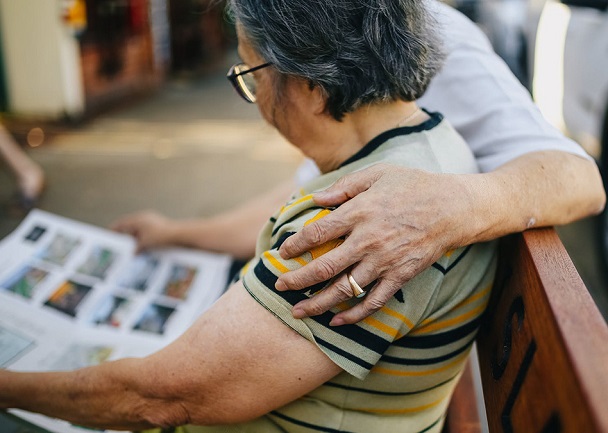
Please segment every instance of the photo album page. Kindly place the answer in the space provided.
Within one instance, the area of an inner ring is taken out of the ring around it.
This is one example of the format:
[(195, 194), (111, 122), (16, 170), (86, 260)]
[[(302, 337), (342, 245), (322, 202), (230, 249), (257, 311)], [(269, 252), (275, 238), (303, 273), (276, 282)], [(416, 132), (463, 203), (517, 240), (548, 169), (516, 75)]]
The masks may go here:
[[(38, 210), (33, 210), (16, 230), (0, 242), (0, 367), (16, 371), (52, 371), (71, 370), (125, 357), (141, 357), (152, 353), (177, 338), (207, 309), (219, 298), (225, 289), (232, 260), (229, 256), (184, 249), (165, 249), (136, 254), (135, 240), (128, 236)], [(43, 416), (15, 410), (12, 414), (51, 432), (80, 433), (88, 429)]]

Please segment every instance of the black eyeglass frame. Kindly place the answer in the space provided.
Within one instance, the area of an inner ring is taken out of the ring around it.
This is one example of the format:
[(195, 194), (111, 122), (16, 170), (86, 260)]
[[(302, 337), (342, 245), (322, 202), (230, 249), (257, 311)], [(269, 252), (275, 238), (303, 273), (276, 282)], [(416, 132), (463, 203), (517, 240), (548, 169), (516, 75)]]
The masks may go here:
[(242, 79), (238, 78), (242, 76), (272, 65), (270, 62), (259, 65), (249, 69), (238, 72), (236, 72), (237, 68), (247, 66), (242, 62), (234, 65), (230, 68), (227, 74), (226, 78), (229, 80), (236, 91), (246, 102), (251, 103), (256, 103), (257, 99), (255, 93), (250, 90)]

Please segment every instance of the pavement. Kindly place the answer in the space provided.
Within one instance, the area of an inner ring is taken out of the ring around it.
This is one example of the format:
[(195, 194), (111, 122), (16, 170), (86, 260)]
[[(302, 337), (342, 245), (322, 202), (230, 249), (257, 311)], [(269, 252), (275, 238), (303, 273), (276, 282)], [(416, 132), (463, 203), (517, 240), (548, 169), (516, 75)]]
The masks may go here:
[[(200, 79), (172, 79), (158, 92), (100, 115), (82, 124), (48, 132), (49, 139), (40, 147), (28, 149), (30, 155), (44, 167), (48, 180), (48, 187), (39, 207), (44, 210), (100, 226), (106, 226), (119, 216), (140, 209), (151, 208), (176, 218), (213, 215), (267, 189), (276, 183), (291, 176), (302, 158), (271, 128), (262, 122), (255, 106), (244, 102), (236, 95), (225, 78), (225, 69), (221, 69)], [(600, 270), (593, 218), (558, 229), (559, 233), (582, 277), (603, 314), (608, 320), (608, 293), (605, 275)], [(0, 170), (0, 204), (8, 202), (15, 188), (14, 182), (5, 170)], [(21, 219), (0, 208), (0, 239), (18, 225)], [(12, 432), (16, 430), (0, 419), (0, 432)], [(226, 59), (226, 69), (233, 59)], [(19, 432), (29, 431), (20, 426)]]

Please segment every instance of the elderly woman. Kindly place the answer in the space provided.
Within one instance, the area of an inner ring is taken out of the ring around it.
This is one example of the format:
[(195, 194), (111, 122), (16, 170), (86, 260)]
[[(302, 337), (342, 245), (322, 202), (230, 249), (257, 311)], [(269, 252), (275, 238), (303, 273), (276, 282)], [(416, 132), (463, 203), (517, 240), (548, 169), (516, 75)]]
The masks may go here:
[(479, 317), (485, 308), (493, 278), (495, 255), (493, 244), (478, 244), (451, 251), (399, 290), (383, 308), (359, 324), (333, 327), (332, 316), (363, 298), (367, 291), (350, 275), (350, 301), (314, 318), (295, 319), (291, 313), (292, 306), (324, 289), (322, 284), (303, 292), (278, 292), (274, 285), (281, 274), (300, 267), (335, 247), (340, 241), (329, 242), (294, 259), (282, 259), (277, 250), (288, 237), (332, 211), (314, 204), (310, 194), (331, 184), (341, 176), (384, 161), (434, 172), (473, 173), (477, 171), (471, 151), (439, 113), (426, 112), (415, 104), (441, 63), (441, 55), (423, 2), (416, 0), (287, 1), (231, 0), (236, 19), (241, 63), (230, 69), (229, 78), (244, 99), (256, 103), (264, 118), (321, 168), (322, 175), (305, 186), (272, 216), (258, 237), (256, 256), (243, 270), (239, 281), (177, 341), (148, 358), (122, 360), (72, 372), (30, 373), (0, 372), (0, 407), (25, 409), (69, 420), (80, 425), (124, 429), (184, 425), (223, 425), (219, 427), (185, 427), (194, 431), (347, 431), (351, 432), (440, 431), (449, 399), (476, 333)]

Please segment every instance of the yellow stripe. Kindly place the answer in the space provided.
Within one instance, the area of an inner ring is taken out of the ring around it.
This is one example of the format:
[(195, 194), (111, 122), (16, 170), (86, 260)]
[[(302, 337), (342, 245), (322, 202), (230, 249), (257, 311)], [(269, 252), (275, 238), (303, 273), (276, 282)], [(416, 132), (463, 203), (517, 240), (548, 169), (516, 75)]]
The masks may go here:
[[(474, 295), (467, 298), (453, 308), (452, 312), (453, 312), (475, 301), (488, 295), (491, 290), (493, 286), (493, 283), (490, 283), (487, 287), (480, 292)], [(428, 324), (436, 320), (435, 318), (429, 318), (424, 320), (419, 324), (423, 327)]]
[(412, 335), (417, 335), (431, 332), (437, 330), (443, 329), (452, 326), (456, 325), (482, 313), (487, 306), (487, 302), (482, 305), (477, 307), (470, 311), (459, 316), (449, 319), (435, 322), (426, 326), (419, 328), (415, 330), (410, 333)]
[(328, 209), (324, 209), (320, 211), (315, 215), (315, 216), (308, 220), (304, 223), (304, 226), (306, 226), (322, 218), (331, 213)]
[(464, 300), (460, 303), (454, 307), (453, 311), (458, 309), (475, 301), (484, 297), (488, 295), (491, 290), (493, 286), (493, 283), (490, 283), (487, 287), (480, 292)]
[(249, 261), (243, 266), (243, 267), (240, 273), (240, 277), (242, 278), (247, 272), (251, 265), (254, 259), (253, 259)]
[(467, 350), (452, 361), (448, 364), (442, 367), (430, 370), (422, 371), (411, 371), (397, 370), (380, 367), (373, 367), (372, 372), (376, 373), (389, 375), (393, 376), (408, 377), (417, 377), (431, 375), (445, 371), (457, 365), (463, 361), (463, 359), (467, 357), (470, 351)]
[(286, 273), (290, 270), (281, 263), (267, 251), (266, 250), (263, 254), (263, 255), (276, 269), (282, 273)]
[(400, 313), (389, 308), (385, 306), (378, 311), (396, 318), (400, 320), (410, 329), (414, 328), (414, 323), (405, 316)]
[(396, 329), (389, 326), (373, 317), (367, 317), (363, 322), (385, 333), (394, 338), (399, 334), (399, 330)]
[(295, 257), (297, 258), (292, 259), (302, 266), (305, 266), (309, 263), (301, 257)]
[(420, 406), (411, 408), (393, 409), (376, 409), (366, 408), (352, 409), (358, 411), (374, 413), (383, 414), (403, 414), (420, 412), (430, 408), (436, 406), (450, 396), (448, 395), (443, 397), (436, 401)]
[(347, 310), (347, 309), (351, 308), (351, 306), (348, 301), (344, 301), (336, 306), (335, 308), (341, 312)]
[(313, 196), (314, 195), (310, 194), (303, 197), (288, 205), (282, 207), (280, 212), (281, 214), (295, 206), (306, 201), (311, 200)]
[(319, 246), (312, 248), (309, 252), (314, 260), (320, 257), (339, 246), (343, 243), (343, 239), (335, 239), (327, 242)]

